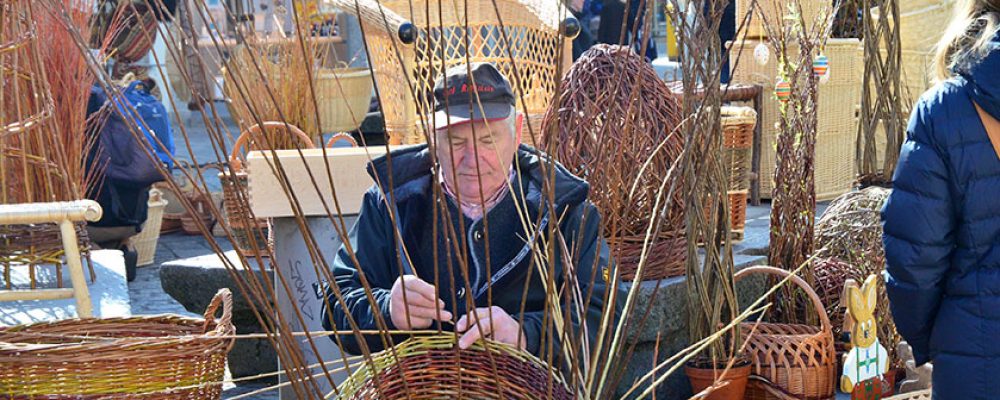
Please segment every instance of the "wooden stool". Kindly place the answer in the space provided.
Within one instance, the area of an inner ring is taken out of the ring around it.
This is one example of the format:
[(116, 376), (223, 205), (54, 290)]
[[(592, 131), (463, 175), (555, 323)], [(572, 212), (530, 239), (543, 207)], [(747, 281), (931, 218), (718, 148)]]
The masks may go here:
[(99, 220), (103, 212), (99, 204), (90, 199), (70, 202), (32, 203), (0, 205), (0, 224), (5, 225), (28, 224), (55, 223), (59, 225), (66, 258), (73, 288), (16, 290), (0, 291), (0, 301), (37, 300), (47, 300), (75, 298), (78, 316), (84, 318), (92, 317), (92, 307), (89, 291), (83, 270), (74, 223), (78, 222)]

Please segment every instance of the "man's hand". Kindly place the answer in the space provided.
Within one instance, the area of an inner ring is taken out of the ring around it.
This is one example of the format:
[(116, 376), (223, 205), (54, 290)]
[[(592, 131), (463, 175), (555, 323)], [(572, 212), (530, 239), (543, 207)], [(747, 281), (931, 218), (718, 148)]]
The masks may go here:
[(478, 308), (462, 317), (456, 324), (456, 331), (464, 333), (458, 342), (461, 349), (467, 349), (484, 335), (496, 341), (516, 346), (523, 350), (526, 349), (526, 341), (519, 323), (500, 307), (495, 306), (487, 308)]
[(451, 313), (444, 310), (445, 303), (437, 297), (437, 293), (434, 286), (412, 275), (405, 275), (400, 277), (394, 282), (390, 294), (390, 315), (392, 322), (397, 329), (403, 330), (424, 329), (429, 328), (434, 320), (445, 321), (450, 321), (453, 317)]

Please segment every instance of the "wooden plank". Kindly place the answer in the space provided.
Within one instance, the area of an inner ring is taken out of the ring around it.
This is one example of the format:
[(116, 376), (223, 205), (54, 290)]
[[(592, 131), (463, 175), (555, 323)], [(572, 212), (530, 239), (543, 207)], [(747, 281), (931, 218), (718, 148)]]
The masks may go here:
[[(249, 153), (247, 164), (250, 208), (257, 218), (293, 217), (292, 199), (284, 193), (282, 182), (276, 172), (279, 164), (288, 178), (288, 186), (295, 195), (302, 210), (303, 216), (327, 216), (321, 197), (325, 201), (331, 213), (336, 213), (333, 194), (322, 149), (307, 149), (300, 155), (297, 150), (277, 150), (278, 162), (272, 162), (271, 151), (254, 151)], [(327, 148), (326, 153), (342, 215), (358, 214), (364, 194), (374, 183), (365, 168), (369, 160), (385, 154), (385, 147)]]

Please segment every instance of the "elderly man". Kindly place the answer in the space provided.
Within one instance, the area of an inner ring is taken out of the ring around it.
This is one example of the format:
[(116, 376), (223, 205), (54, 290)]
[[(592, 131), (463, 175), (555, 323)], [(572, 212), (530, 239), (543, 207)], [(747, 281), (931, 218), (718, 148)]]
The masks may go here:
[[(327, 292), (330, 308), (326, 325), (328, 329), (395, 330), (439, 329), (460, 332), (459, 347), (466, 348), (483, 337), (514, 345), (535, 354), (545, 354), (554, 335), (552, 318), (545, 318), (546, 291), (542, 282), (550, 275), (540, 273), (536, 251), (545, 245), (556, 246), (556, 257), (545, 265), (563, 295), (567, 284), (579, 285), (581, 296), (592, 295), (584, 315), (567, 315), (575, 332), (582, 317), (586, 319), (591, 341), (602, 316), (609, 252), (600, 232), (600, 217), (587, 198), (589, 185), (529, 146), (520, 145), (522, 116), (516, 112), (514, 94), (509, 82), (492, 64), (480, 63), (450, 68), (434, 85), (435, 114), (428, 116), (434, 127), (434, 147), (423, 145), (401, 149), (372, 161), (367, 168), (377, 183), (365, 195), (359, 217), (350, 234), (351, 253), (342, 245), (333, 266), (342, 303), (332, 289)], [(341, 336), (346, 351), (356, 354), (363, 352), (353, 333)], [(383, 349), (383, 342), (379, 335), (365, 335), (369, 352)], [(548, 235), (553, 223), (565, 240), (565, 248)], [(363, 282), (371, 288), (370, 297)], [(558, 336), (552, 344), (560, 346)]]

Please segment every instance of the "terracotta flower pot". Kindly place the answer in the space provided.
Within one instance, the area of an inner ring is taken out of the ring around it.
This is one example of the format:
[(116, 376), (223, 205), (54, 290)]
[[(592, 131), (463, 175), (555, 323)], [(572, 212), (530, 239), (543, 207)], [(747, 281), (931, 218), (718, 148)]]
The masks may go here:
[[(705, 399), (710, 400), (739, 400), (743, 399), (751, 370), (750, 362), (742, 365), (733, 366), (726, 374), (724, 379), (729, 380), (728, 384), (710, 393)], [(724, 368), (702, 368), (693, 366), (689, 364), (685, 366), (685, 372), (689, 379), (694, 393), (698, 393), (710, 386), (716, 381), (717, 376), (722, 374)]]

